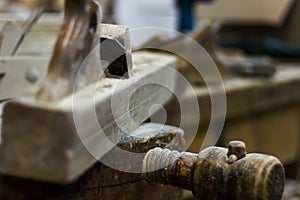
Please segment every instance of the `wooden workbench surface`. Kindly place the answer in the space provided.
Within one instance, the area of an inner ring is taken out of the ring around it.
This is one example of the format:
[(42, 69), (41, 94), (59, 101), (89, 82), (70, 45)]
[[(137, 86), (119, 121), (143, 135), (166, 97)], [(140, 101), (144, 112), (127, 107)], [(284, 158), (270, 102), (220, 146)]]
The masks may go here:
[[(227, 118), (234, 118), (252, 113), (263, 112), (271, 109), (289, 104), (294, 104), (300, 101), (300, 64), (297, 65), (291, 65), (278, 67), (276, 74), (272, 78), (252, 77), (235, 77), (233, 76), (224, 78), (224, 86), (226, 91), (227, 101)], [(199, 102), (201, 110), (201, 115), (205, 118), (210, 117), (209, 94), (207, 88), (202, 86), (198, 87), (196, 85), (195, 89)]]
[[(299, 150), (298, 144), (300, 132), (300, 64), (288, 65), (278, 67), (276, 74), (270, 78), (254, 77), (245, 77), (229, 76), (224, 78), (224, 85), (226, 92), (227, 102), (226, 121), (221, 136), (218, 141), (218, 145), (226, 145), (231, 140), (239, 140), (246, 141), (248, 152), (258, 152), (275, 155), (285, 164), (289, 164), (298, 160)], [(210, 121), (211, 113), (210, 95), (206, 87), (202, 85), (194, 85), (195, 92), (197, 96), (201, 113), (201, 119), (197, 135), (188, 151), (197, 152), (202, 145)], [(167, 107), (168, 117), (168, 123), (178, 127), (181, 117), (188, 118), (188, 122), (193, 126), (195, 122), (193, 114), (186, 114), (189, 116), (181, 116), (175, 106), (175, 102), (171, 102)], [(190, 96), (186, 96), (186, 100), (189, 101)]]

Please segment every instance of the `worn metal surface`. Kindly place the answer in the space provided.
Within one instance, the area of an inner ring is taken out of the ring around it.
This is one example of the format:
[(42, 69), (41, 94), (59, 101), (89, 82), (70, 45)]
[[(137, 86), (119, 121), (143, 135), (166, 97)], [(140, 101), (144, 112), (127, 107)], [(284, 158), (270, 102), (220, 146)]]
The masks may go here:
[[(100, 19), (99, 6), (94, 0), (65, 0), (65, 16), (63, 25), (61, 29), (49, 67), (49, 71), (46, 79), (37, 95), (37, 99), (49, 101), (55, 101), (60, 99), (63, 97), (72, 93), (74, 88), (79, 89), (97, 81), (101, 72), (101, 67), (99, 66), (100, 60), (99, 58), (97, 64), (93, 63), (86, 69), (82, 71), (79, 71), (81, 65), (84, 60), (96, 45), (98, 44), (100, 35), (99, 26)], [(81, 81), (75, 82), (76, 77)]]
[[(280, 200), (282, 196), (284, 187), (284, 170), (282, 165), (278, 159), (274, 157), (260, 154), (249, 154), (245, 156), (244, 144), (235, 142), (229, 145), (230, 149), (215, 147), (211, 147), (201, 151), (198, 155), (184, 152), (172, 151), (165, 149), (156, 148), (148, 152), (144, 160), (143, 167), (145, 171), (151, 171), (144, 174), (147, 180), (155, 182), (159, 182), (163, 184), (177, 186), (184, 189), (191, 190), (198, 199), (223, 199), (238, 200), (251, 199)], [(230, 155), (228, 158), (228, 153), (237, 157), (234, 161), (230, 160)]]

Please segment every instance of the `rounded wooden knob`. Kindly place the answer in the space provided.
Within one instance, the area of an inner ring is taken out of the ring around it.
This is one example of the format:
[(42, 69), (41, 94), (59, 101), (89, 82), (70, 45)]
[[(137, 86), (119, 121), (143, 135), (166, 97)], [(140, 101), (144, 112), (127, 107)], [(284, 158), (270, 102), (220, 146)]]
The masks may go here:
[[(242, 200), (247, 199), (261, 199), (280, 200), (284, 189), (284, 170), (282, 165), (278, 159), (272, 156), (260, 154), (246, 154), (245, 144), (233, 142), (229, 145), (229, 149), (217, 147), (211, 147), (201, 151), (198, 155), (186, 152), (179, 153), (178, 151), (172, 151), (165, 149), (156, 148), (148, 152), (143, 163), (144, 177), (146, 180), (179, 187), (183, 189), (191, 190), (197, 199), (229, 199), (231, 200), (238, 199)], [(233, 154), (237, 159), (233, 161), (229, 159)]]

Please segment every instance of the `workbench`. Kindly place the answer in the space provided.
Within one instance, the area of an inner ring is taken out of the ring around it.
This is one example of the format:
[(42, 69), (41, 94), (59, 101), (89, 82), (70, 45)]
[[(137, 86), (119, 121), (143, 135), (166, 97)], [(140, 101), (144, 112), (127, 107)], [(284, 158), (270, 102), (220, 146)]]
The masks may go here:
[[(178, 200), (182, 199), (182, 190), (171, 186), (164, 186), (160, 184), (144, 182), (138, 173), (133, 174), (117, 171), (99, 162), (98, 162), (88, 170), (79, 178), (73, 182), (68, 184), (55, 184), (46, 182), (0, 175), (0, 199), (11, 199), (30, 200), (35, 199), (60, 200), (103, 199), (117, 199), (121, 200), (136, 199), (171, 199)], [(135, 153), (139, 153), (146, 152), (152, 148), (157, 147), (164, 147), (175, 137), (171, 137), (170, 133), (162, 134), (156, 134), (153, 132), (149, 131), (148, 135), (144, 135), (145, 139), (140, 140), (134, 137), (129, 138), (133, 140), (120, 145), (125, 150), (133, 150), (132, 146), (136, 145), (137, 147), (133, 149)], [(174, 144), (168, 147), (176, 149), (180, 147), (180, 143)], [(131, 162), (129, 158), (127, 162)]]
[[(258, 152), (271, 154), (276, 156), (286, 165), (297, 162), (299, 158), (299, 153), (300, 119), (300, 69), (299, 64), (287, 64), (279, 66), (274, 77), (269, 78), (251, 77), (224, 76), (224, 83), (227, 99), (227, 114), (224, 128), (218, 144), (223, 145), (229, 141), (235, 139), (244, 140), (247, 144), (247, 148), (249, 152)], [(201, 119), (197, 136), (189, 150), (193, 152), (198, 152), (204, 138), (210, 118), (210, 97), (207, 88), (203, 85), (194, 85), (195, 92), (198, 98), (201, 112)], [(168, 123), (173, 125), (177, 125), (178, 117), (177, 113), (172, 106), (174, 102), (167, 107), (171, 114)], [(187, 116), (188, 118), (193, 119), (193, 116)]]

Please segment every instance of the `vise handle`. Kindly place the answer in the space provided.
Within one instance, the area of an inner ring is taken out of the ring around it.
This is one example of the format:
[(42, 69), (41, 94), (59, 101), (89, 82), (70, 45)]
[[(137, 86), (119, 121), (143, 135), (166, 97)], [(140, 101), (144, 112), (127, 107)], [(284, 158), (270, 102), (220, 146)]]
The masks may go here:
[(232, 199), (242, 200), (249, 199), (280, 200), (282, 196), (284, 187), (284, 168), (278, 159), (272, 156), (257, 154), (250, 154), (246, 155), (246, 150), (244, 142), (234, 141), (229, 143), (229, 148), (211, 147), (205, 149), (198, 154), (189, 153), (185, 152), (171, 151), (167, 149), (156, 148), (148, 152), (143, 161), (143, 178), (151, 182), (156, 182), (167, 185), (171, 185), (179, 187), (183, 189), (191, 190), (197, 199)]

